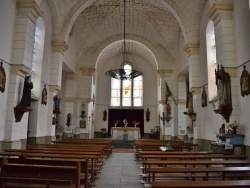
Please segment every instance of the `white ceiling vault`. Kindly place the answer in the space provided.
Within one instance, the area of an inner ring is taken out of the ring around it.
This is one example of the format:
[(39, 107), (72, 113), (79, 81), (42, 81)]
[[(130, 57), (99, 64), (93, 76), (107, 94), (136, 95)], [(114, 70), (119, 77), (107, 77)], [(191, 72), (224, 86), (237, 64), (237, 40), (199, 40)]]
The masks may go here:
[[(183, 36), (185, 43), (198, 43), (198, 33), (201, 16), (204, 6), (207, 0), (126, 0), (125, 6), (126, 22), (126, 38), (128, 41), (128, 48), (131, 53), (136, 54), (144, 58), (150, 59), (158, 64), (158, 69), (164, 69), (164, 63), (168, 65), (175, 63), (176, 52), (180, 35)], [(124, 13), (123, 0), (46, 0), (51, 10), (53, 26), (53, 40), (68, 41), (70, 33), (75, 37), (75, 46), (77, 62), (87, 62), (84, 66), (95, 67), (97, 61), (105, 61), (121, 53), (120, 50), (117, 50), (123, 41), (123, 33)]]

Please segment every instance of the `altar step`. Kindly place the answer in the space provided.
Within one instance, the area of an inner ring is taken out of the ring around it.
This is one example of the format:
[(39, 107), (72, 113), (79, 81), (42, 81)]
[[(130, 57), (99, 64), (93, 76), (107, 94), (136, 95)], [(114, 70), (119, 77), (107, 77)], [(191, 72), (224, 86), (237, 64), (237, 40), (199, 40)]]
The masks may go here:
[(114, 148), (133, 148), (134, 144), (134, 141), (130, 140), (115, 140), (113, 143)]

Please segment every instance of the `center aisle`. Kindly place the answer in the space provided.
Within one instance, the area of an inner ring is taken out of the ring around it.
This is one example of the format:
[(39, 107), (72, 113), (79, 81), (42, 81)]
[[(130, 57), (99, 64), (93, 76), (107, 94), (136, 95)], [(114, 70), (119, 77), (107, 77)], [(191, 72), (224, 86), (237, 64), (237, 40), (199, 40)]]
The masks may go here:
[(139, 182), (142, 180), (140, 179), (139, 175), (141, 172), (140, 167), (140, 163), (137, 162), (134, 156), (134, 153), (115, 153), (114, 151), (108, 159), (106, 159), (100, 174), (98, 174), (98, 179), (93, 183), (96, 185), (95, 188), (142, 188), (145, 186)]

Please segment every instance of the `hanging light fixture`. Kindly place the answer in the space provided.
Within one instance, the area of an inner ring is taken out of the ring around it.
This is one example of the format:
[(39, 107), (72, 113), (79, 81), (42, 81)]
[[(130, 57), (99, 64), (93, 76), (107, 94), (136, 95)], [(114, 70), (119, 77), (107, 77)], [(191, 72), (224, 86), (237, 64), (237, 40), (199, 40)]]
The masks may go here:
[[(115, 69), (117, 68), (108, 71), (105, 73), (106, 75), (111, 77), (115, 79), (122, 80), (129, 80), (137, 77), (143, 74), (139, 71), (131, 69), (124, 69), (124, 67), (122, 67), (126, 64), (127, 58), (126, 60), (126, 55), (129, 54), (131, 55), (129, 51), (126, 51), (126, 43), (125, 39), (126, 35), (126, 22), (125, 5), (125, 1), (127, 0), (124, 0), (124, 31), (123, 48), (123, 66), (119, 69)], [(117, 60), (118, 61), (119, 57)], [(116, 64), (118, 63), (117, 61)], [(135, 62), (134, 63), (136, 66)]]

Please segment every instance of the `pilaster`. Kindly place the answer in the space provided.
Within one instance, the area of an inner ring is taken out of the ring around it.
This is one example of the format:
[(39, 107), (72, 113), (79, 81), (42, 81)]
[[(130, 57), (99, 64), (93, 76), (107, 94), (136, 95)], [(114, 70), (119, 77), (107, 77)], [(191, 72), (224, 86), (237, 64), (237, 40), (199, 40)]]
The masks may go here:
[(232, 103), (233, 109), (232, 114), (230, 117), (230, 123), (234, 120), (239, 118), (239, 99), (240, 95), (237, 91), (239, 90), (238, 85), (237, 73), (236, 69), (226, 68), (227, 67), (237, 67), (237, 62), (236, 45), (235, 26), (233, 16), (233, 4), (231, 1), (228, 3), (224, 3), (222, 2), (213, 4), (208, 13), (209, 18), (214, 21), (215, 32), (216, 50), (217, 61), (219, 65), (223, 65), (225, 68), (225, 72), (229, 73), (231, 78), (231, 83)]
[(185, 48), (184, 49), (185, 51), (188, 55), (189, 73), (189, 89), (193, 87), (196, 87), (200, 85), (200, 61), (199, 48), (199, 44), (186, 44)]
[(80, 85), (81, 91), (80, 90), (81, 96), (81, 97), (87, 99), (92, 98), (91, 93), (92, 95), (91, 89), (92, 91), (92, 87), (93, 73), (95, 72), (95, 68), (87, 67), (81, 67), (80, 70), (82, 73), (81, 77), (80, 78), (80, 82), (78, 82), (82, 85)]
[(52, 44), (52, 48), (53, 50), (51, 58), (50, 76), (50, 84), (52, 85), (56, 85), (60, 87), (61, 87), (62, 71), (63, 62), (64, 58), (64, 53), (68, 48), (68, 46), (65, 41), (53, 41)]

